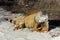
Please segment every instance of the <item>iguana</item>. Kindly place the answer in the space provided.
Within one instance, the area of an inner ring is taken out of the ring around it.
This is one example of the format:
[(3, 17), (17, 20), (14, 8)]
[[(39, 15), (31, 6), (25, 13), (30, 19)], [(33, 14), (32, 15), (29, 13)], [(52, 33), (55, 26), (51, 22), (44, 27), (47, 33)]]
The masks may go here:
[[(38, 9), (36, 10), (35, 10), (30, 13), (24, 16), (26, 17), (22, 18), (16, 18), (12, 19), (12, 23), (16, 23), (15, 24), (14, 30), (22, 28), (34, 28), (35, 31), (40, 32), (48, 31), (49, 27), (48, 22), (48, 16), (47, 15), (43, 15), (41, 11)], [(10, 20), (10, 19), (9, 18), (9, 20)]]

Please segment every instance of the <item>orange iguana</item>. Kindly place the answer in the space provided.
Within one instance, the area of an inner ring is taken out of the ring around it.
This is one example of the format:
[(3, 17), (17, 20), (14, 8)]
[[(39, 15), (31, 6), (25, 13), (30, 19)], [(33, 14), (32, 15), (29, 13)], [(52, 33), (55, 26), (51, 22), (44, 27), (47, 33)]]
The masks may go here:
[(23, 18), (18, 18), (12, 19), (13, 22), (11, 23), (15, 23), (15, 25), (14, 30), (22, 28), (26, 28), (24, 27), (29, 28), (34, 28), (35, 31), (40, 32), (48, 31), (49, 27), (48, 22), (48, 16), (47, 15), (43, 15), (41, 11), (38, 9), (39, 10), (35, 10), (28, 14)]

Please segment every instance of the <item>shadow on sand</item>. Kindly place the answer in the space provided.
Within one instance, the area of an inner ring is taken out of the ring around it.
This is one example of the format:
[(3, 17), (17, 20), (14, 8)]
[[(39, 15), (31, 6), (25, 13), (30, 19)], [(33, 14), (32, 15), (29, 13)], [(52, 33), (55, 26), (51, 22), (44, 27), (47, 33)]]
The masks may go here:
[(49, 20), (49, 30), (53, 29), (59, 26), (60, 26), (60, 20)]

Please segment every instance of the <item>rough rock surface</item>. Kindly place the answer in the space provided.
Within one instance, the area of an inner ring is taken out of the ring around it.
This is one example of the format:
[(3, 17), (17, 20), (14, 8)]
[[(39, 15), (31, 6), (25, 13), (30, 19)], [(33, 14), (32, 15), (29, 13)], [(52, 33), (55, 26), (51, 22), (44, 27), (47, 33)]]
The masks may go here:
[[(14, 31), (13, 30), (13, 25), (11, 23), (4, 21), (6, 22), (1, 22), (0, 27), (0, 36), (3, 38), (0, 38), (2, 40), (40, 40), (38, 39), (45, 40), (49, 40), (47, 39), (51, 40), (51, 38), (50, 34), (46, 32), (42, 33), (38, 32), (40, 33), (27, 29), (27, 28)], [(47, 34), (47, 35), (46, 36), (46, 34)]]
[[(5, 11), (2, 9), (0, 9), (1, 10), (0, 13), (0, 40), (57, 40), (58, 39), (59, 40), (60, 38), (60, 28), (56, 28), (51, 30), (52, 31), (46, 32), (41, 32), (43, 33), (39, 32), (35, 32), (34, 30), (25, 28), (23, 29), (21, 29), (14, 31), (13, 30), (14, 25), (13, 24), (6, 21), (5, 18), (9, 17), (9, 15), (13, 15), (11, 13), (6, 11), (5, 9)], [(8, 14), (5, 14), (6, 13)], [(17, 15), (17, 14), (16, 13), (16, 15)]]

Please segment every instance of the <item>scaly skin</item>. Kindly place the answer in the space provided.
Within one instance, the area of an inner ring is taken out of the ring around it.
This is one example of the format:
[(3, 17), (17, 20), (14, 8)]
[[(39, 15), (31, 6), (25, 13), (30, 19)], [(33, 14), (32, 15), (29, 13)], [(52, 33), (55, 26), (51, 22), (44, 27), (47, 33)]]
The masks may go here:
[[(40, 10), (36, 10), (32, 12), (28, 15), (23, 18), (19, 18), (13, 19), (13, 23), (12, 21), (13, 24), (15, 20), (16, 22), (14, 29), (14, 30), (22, 28), (24, 28), (24, 26), (27, 28), (35, 28), (33, 29), (37, 32), (41, 32), (48, 31), (49, 27), (48, 25), (48, 21), (46, 21), (43, 23), (37, 23), (35, 20), (35, 18), (38, 12), (40, 12)], [(42, 29), (38, 29), (38, 25), (42, 25), (41, 26)]]

